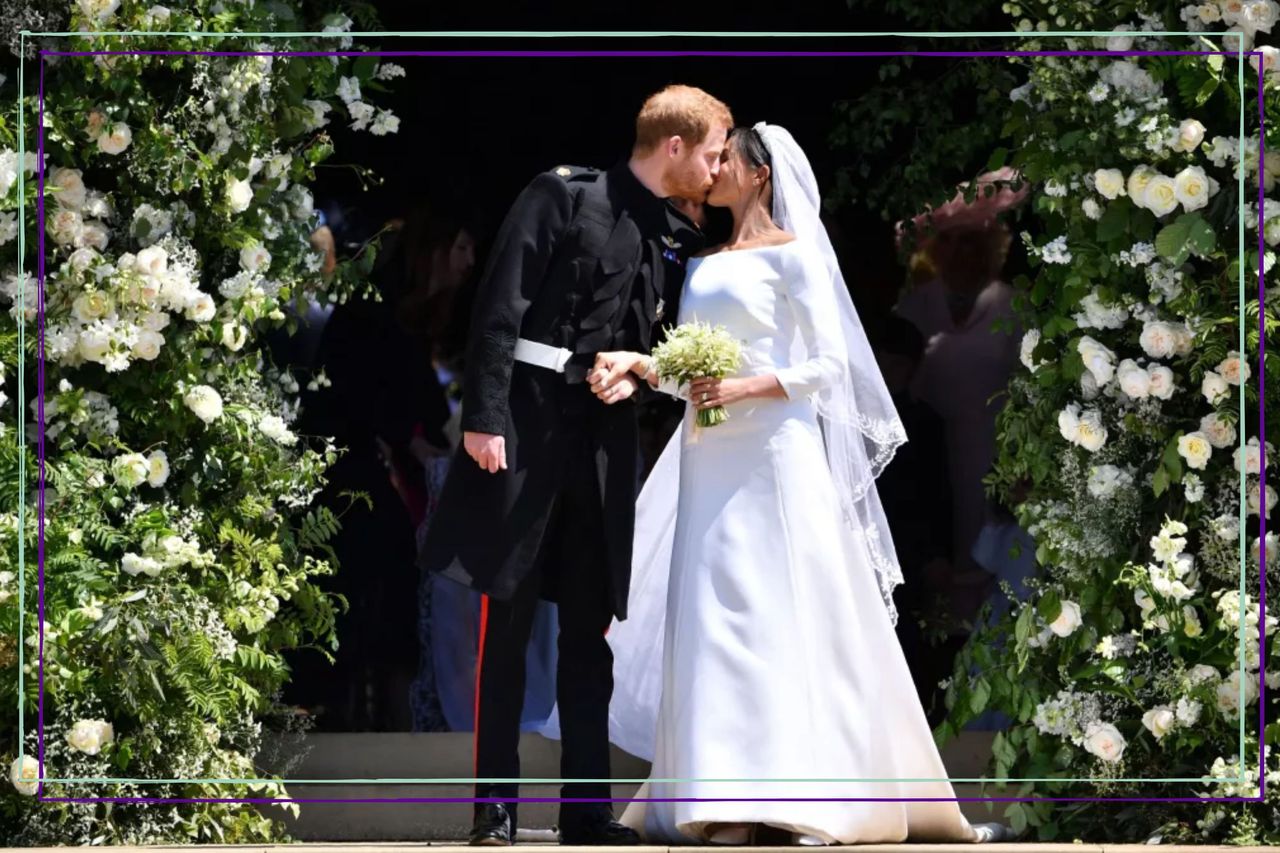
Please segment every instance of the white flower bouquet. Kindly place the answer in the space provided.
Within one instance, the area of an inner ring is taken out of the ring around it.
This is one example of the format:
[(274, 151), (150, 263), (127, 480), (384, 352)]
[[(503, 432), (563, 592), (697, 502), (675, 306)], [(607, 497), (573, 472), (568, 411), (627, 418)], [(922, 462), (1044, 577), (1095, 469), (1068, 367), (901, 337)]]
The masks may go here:
[[(731, 336), (724, 327), (693, 321), (669, 329), (665, 340), (653, 349), (652, 354), (655, 369), (660, 378), (673, 380), (682, 385), (698, 378), (710, 378), (723, 379), (738, 369), (742, 356), (740, 342)], [(696, 422), (699, 427), (711, 427), (722, 423), (730, 417), (722, 406), (697, 410)]]

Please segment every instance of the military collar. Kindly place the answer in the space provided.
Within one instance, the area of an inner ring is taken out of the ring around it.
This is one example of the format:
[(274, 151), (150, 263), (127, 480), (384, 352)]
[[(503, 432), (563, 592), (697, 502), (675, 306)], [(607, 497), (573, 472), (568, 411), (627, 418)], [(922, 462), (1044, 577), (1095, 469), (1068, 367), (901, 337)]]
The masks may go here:
[(628, 159), (623, 158), (607, 171), (608, 183), (617, 200), (637, 218), (643, 217), (655, 221), (663, 216), (666, 200), (657, 196), (643, 184), (639, 180), (629, 167)]

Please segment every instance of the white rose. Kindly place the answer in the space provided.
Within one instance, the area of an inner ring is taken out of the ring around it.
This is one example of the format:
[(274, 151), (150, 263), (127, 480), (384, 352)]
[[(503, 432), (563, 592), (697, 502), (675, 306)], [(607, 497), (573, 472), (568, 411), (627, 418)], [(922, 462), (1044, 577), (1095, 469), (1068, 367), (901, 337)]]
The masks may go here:
[(18, 759), (15, 759), (11, 766), (10, 777), (11, 782), (20, 793), (27, 796), (34, 796), (37, 792), (39, 784), (40, 766), (36, 758), (30, 755), (25, 755)]
[(1238, 352), (1232, 351), (1217, 367), (1215, 372), (1223, 378), (1229, 384), (1238, 386), (1249, 379), (1251, 373), (1248, 363), (1243, 360)]
[(1145, 322), (1139, 341), (1140, 345), (1147, 356), (1154, 359), (1169, 358), (1177, 352), (1177, 333), (1171, 324), (1161, 321)]
[(1254, 0), (1245, 3), (1242, 9), (1241, 23), (1256, 32), (1260, 31), (1269, 34), (1276, 21), (1280, 8), (1273, 0)]
[(1142, 720), (1144, 727), (1148, 729), (1157, 740), (1161, 739), (1175, 727), (1176, 719), (1174, 710), (1168, 706), (1162, 705), (1151, 709), (1143, 715)]
[(1182, 436), (1178, 442), (1178, 452), (1186, 461), (1189, 467), (1200, 470), (1204, 469), (1212, 453), (1212, 446), (1207, 436), (1203, 432), (1195, 431)]
[(247, 340), (248, 332), (247, 328), (242, 324), (236, 323), (224, 323), (222, 327), (222, 343), (230, 350), (234, 352), (238, 351), (243, 347)]
[(55, 168), (50, 174), (48, 183), (58, 190), (53, 197), (60, 207), (67, 209), (79, 210), (85, 203), (87, 190), (83, 182), (81, 170), (70, 168)]
[(137, 340), (131, 349), (132, 354), (139, 359), (146, 361), (151, 361), (158, 357), (165, 340), (160, 333), (145, 328), (138, 333)]
[(226, 199), (232, 211), (238, 213), (242, 212), (248, 209), (252, 201), (253, 193), (252, 187), (247, 180), (228, 180), (226, 191)]
[(148, 466), (148, 483), (154, 487), (161, 487), (168, 480), (170, 469), (166, 454), (159, 449), (151, 453), (147, 460)]
[(1118, 169), (1099, 169), (1094, 174), (1094, 181), (1097, 192), (1108, 200), (1112, 200), (1125, 193), (1125, 179), (1123, 173)]
[(271, 254), (266, 248), (257, 244), (244, 247), (240, 252), (239, 259), (241, 268), (250, 272), (255, 272), (269, 268), (271, 261)]
[(159, 276), (167, 271), (167, 253), (164, 249), (157, 246), (152, 246), (143, 249), (136, 255), (135, 266), (138, 271), (151, 276)]
[(1118, 762), (1122, 757), (1126, 743), (1122, 735), (1112, 724), (1096, 722), (1090, 724), (1086, 732), (1084, 746), (1087, 751), (1104, 761), (1110, 763)]
[(198, 322), (207, 322), (213, 318), (216, 309), (212, 297), (205, 293), (199, 292), (190, 303), (185, 312), (188, 319)]
[(83, 323), (87, 323), (105, 317), (113, 311), (114, 303), (110, 296), (102, 291), (95, 290), (78, 295), (73, 301), (72, 312), (76, 319)]
[(107, 229), (101, 222), (91, 220), (83, 223), (76, 232), (74, 242), (77, 247), (91, 247), (100, 251), (104, 250), (109, 242), (109, 233)]
[(1189, 212), (1205, 207), (1208, 203), (1209, 193), (1207, 177), (1202, 167), (1196, 166), (1187, 166), (1174, 177), (1175, 194), (1177, 201)]
[(1232, 446), (1236, 443), (1237, 435), (1236, 428), (1232, 422), (1217, 413), (1212, 413), (1202, 418), (1199, 431), (1205, 435), (1214, 448), (1221, 449)]
[(146, 460), (140, 453), (127, 453), (116, 457), (112, 462), (112, 472), (116, 482), (129, 488), (134, 488), (146, 481), (148, 474), (148, 465)]
[(1221, 376), (1212, 371), (1207, 371), (1203, 377), (1201, 391), (1207, 402), (1211, 405), (1216, 405), (1229, 396), (1229, 385)]
[(1170, 399), (1176, 389), (1172, 369), (1162, 365), (1148, 365), (1147, 369), (1149, 380), (1148, 387), (1150, 395), (1162, 400)]
[(1164, 216), (1172, 212), (1179, 204), (1177, 185), (1173, 179), (1157, 173), (1149, 178), (1143, 191), (1142, 200), (1142, 205), (1158, 217)]
[(1103, 426), (1100, 413), (1095, 410), (1089, 410), (1082, 414), (1080, 418), (1077, 436), (1077, 443), (1083, 448), (1092, 452), (1097, 452), (1105, 445), (1108, 435), (1107, 429)]
[(1184, 152), (1193, 152), (1202, 142), (1205, 135), (1205, 126), (1196, 119), (1188, 119), (1181, 122), (1178, 132), (1178, 142), (1175, 149)]
[(1059, 615), (1049, 626), (1054, 634), (1063, 638), (1068, 637), (1078, 629), (1082, 623), (1082, 616), (1080, 608), (1074, 601), (1062, 601), (1061, 606), (1061, 611)]
[(1128, 193), (1135, 205), (1146, 208), (1146, 190), (1150, 181), (1159, 174), (1155, 169), (1147, 165), (1138, 165), (1129, 175), (1126, 188)]
[(1148, 371), (1130, 359), (1126, 359), (1118, 365), (1116, 377), (1122, 391), (1129, 397), (1133, 399), (1144, 399), (1149, 396), (1150, 388), (1150, 376)]
[(222, 398), (214, 388), (206, 385), (197, 385), (190, 389), (183, 397), (184, 404), (204, 422), (208, 424), (213, 422), (222, 416), (223, 410)]
[(89, 755), (95, 755), (112, 742), (114, 736), (112, 724), (101, 720), (78, 720), (66, 734), (66, 740), (72, 748)]
[(111, 155), (120, 155), (131, 145), (132, 135), (130, 128), (122, 122), (116, 122), (108, 131), (104, 131), (97, 139), (98, 148), (104, 153)]
[[(1255, 47), (1255, 52), (1261, 53), (1262, 57), (1256, 56), (1251, 56), (1249, 62), (1255, 73), (1261, 70), (1266, 74), (1271, 75), (1277, 68), (1277, 64), (1280, 59), (1280, 49), (1267, 45)], [(1258, 68), (1261, 60), (1262, 68)]]

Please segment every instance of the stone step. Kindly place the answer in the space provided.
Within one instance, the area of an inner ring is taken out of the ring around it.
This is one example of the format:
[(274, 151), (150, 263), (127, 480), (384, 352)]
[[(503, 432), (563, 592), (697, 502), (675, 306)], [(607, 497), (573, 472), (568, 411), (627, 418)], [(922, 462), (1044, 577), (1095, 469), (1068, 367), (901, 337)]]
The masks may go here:
[[(380, 800), (384, 802), (342, 802), (302, 803), (299, 818), (282, 815), (294, 837), (302, 841), (353, 842), (454, 841), (467, 835), (473, 807), (470, 803), (385, 802), (396, 798), (467, 798), (473, 795), (472, 785), (459, 780), (473, 778), (471, 733), (328, 733), (268, 742), (258, 762), (266, 773), (285, 772), (289, 796), (300, 799)], [(943, 758), (953, 777), (980, 777), (990, 753), (990, 734), (967, 732), (943, 749)], [(519, 744), (523, 777), (553, 779), (559, 777), (559, 743), (534, 734), (524, 734)], [(520, 805), (521, 842), (553, 841), (550, 831), (558, 816), (559, 804), (526, 802)], [(648, 777), (649, 764), (614, 747), (611, 758), (614, 778), (638, 780)], [(521, 787), (522, 798), (559, 797), (559, 784), (527, 783)], [(985, 803), (961, 803), (962, 811), (973, 821), (995, 820)], [(613, 796), (622, 800), (634, 795), (639, 782), (620, 782), (613, 785)], [(955, 783), (957, 797), (981, 797), (978, 784)], [(264, 812), (281, 818), (279, 808), (263, 806)]]

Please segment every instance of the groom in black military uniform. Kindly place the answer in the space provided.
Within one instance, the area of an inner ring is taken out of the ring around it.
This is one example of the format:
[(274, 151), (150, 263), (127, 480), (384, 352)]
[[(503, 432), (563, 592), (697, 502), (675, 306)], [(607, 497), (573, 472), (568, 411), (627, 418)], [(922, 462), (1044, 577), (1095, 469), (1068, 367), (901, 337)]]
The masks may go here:
[[(635, 145), (629, 158), (605, 172), (565, 166), (538, 175), (518, 197), (498, 234), (477, 295), (467, 356), (462, 417), (464, 444), (454, 459), (424, 543), (420, 565), (484, 592), (477, 675), (475, 770), (477, 779), (516, 779), (520, 774), (517, 750), (525, 680), (524, 663), (537, 598), (558, 602), (559, 629), (557, 690), (562, 736), (561, 778), (609, 780), (608, 706), (612, 692), (612, 655), (604, 636), (613, 617), (626, 618), (639, 458), (635, 405), (615, 405), (637, 394), (638, 384), (628, 377), (598, 399), (587, 381), (598, 351), (648, 351), (655, 323), (674, 316), (687, 257), (700, 248), (701, 232), (666, 199), (674, 197), (703, 201), (717, 171), (732, 117), (725, 105), (697, 88), (672, 85), (649, 98), (637, 118)], [(638, 844), (637, 833), (615, 821), (608, 802), (561, 803), (559, 840), (566, 845)], [(516, 830), (517, 784), (477, 782), (475, 820), (470, 840), (473, 845), (510, 845)], [(612, 789), (608, 782), (564, 783), (562, 798), (608, 799)]]

